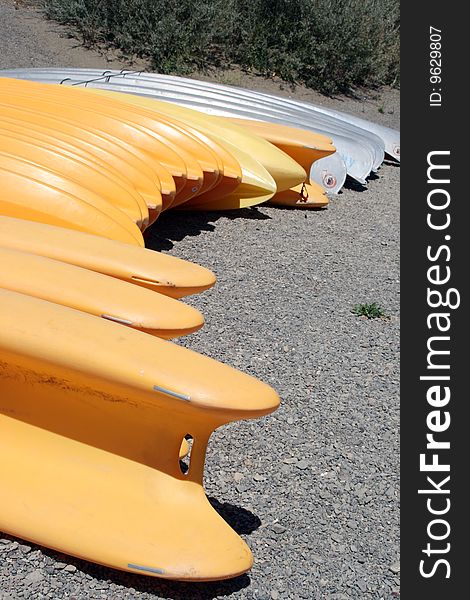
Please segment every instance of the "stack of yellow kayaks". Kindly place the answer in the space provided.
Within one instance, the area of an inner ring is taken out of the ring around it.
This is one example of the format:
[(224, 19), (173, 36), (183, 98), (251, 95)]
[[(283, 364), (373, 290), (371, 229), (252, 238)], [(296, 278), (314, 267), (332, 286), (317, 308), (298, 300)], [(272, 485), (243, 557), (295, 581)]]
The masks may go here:
[(18, 219), (0, 216), (0, 248), (10, 249), (50, 258), (93, 271), (149, 289), (174, 298), (180, 298), (205, 291), (215, 284), (215, 275), (203, 267), (175, 257), (96, 236), (59, 227)]
[[(219, 363), (168, 342), (82, 312), (27, 295), (0, 289), (1, 367), (0, 420), (0, 478), (3, 484), (0, 496), (0, 529), (64, 552), (116, 568), (168, 578), (192, 580), (222, 579), (243, 573), (252, 566), (250, 549), (208, 503), (202, 485), (205, 451), (211, 431), (229, 421), (262, 416), (276, 409), (279, 399), (270, 387)], [(182, 472), (179, 462), (181, 442), (189, 434), (194, 439), (188, 473)]]
[(174, 299), (108, 276), (52, 259), (0, 247), (0, 288), (25, 294), (76, 309), (102, 318), (120, 323), (168, 339), (191, 333), (202, 327), (204, 320), (202, 315), (195, 309)]
[[(208, 503), (202, 486), (205, 449), (212, 430), (229, 422), (264, 416), (277, 408), (279, 397), (270, 387), (233, 369), (164, 340), (189, 334), (203, 326), (203, 314), (179, 300), (188, 295), (203, 292), (215, 284), (215, 275), (203, 267), (144, 248), (143, 232), (166, 210), (223, 210), (244, 208), (267, 202), (284, 206), (322, 207), (328, 203), (322, 188), (306, 180), (311, 163), (335, 151), (329, 139), (286, 127), (260, 123), (244, 124), (139, 96), (0, 78), (0, 482), (0, 530), (102, 564), (142, 574), (185, 580), (224, 579), (248, 571), (253, 561), (249, 549)], [(193, 440), (187, 473), (180, 468), (179, 458), (189, 450), (187, 437)]]
[[(331, 141), (324, 137), (286, 127), (256, 123), (254, 127), (227, 119), (206, 116), (196, 111), (141, 96), (91, 89), (49, 85), (3, 78), (0, 82), (1, 100), (0, 130), (8, 128), (9, 135), (20, 135), (11, 128), (29, 126), (33, 132), (33, 143), (51, 145), (43, 136), (52, 133), (54, 150), (64, 153), (64, 145), (78, 139), (82, 157), (84, 152), (96, 156), (93, 146), (97, 146), (101, 161), (114, 170), (119, 170), (122, 178), (133, 178), (133, 186), (138, 187), (134, 169), (146, 164), (144, 175), (152, 171), (161, 195), (161, 209), (180, 207), (195, 210), (218, 210), (242, 208), (262, 203), (278, 194), (305, 182), (307, 178), (306, 170), (312, 162), (334, 152)], [(144, 218), (144, 226), (158, 216), (158, 204), (151, 196), (148, 200), (149, 218)], [(126, 150), (141, 160), (138, 166), (133, 159), (133, 173), (122, 168)], [(119, 154), (117, 163), (108, 153)]]

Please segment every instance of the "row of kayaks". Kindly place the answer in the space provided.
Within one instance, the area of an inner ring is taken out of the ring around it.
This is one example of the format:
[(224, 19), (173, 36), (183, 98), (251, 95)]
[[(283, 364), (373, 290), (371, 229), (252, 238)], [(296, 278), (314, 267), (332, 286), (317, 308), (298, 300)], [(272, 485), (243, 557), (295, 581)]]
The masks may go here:
[[(10, 187), (23, 185), (25, 190), (16, 200), (29, 204), (27, 196), (41, 191), (52, 199), (61, 190), (95, 207), (126, 230), (122, 218), (117, 217), (116, 208), (142, 230), (156, 220), (160, 211), (172, 208), (199, 210), (237, 209), (257, 205), (305, 183), (307, 175), (301, 163), (308, 164), (320, 156), (333, 154), (335, 150), (330, 141), (306, 132), (300, 140), (280, 129), (276, 143), (285, 144), (283, 150), (267, 140), (269, 127), (264, 137), (234, 123), (203, 115), (199, 112), (151, 99), (99, 90), (81, 89), (2, 78), (0, 82), (0, 134), (3, 138), (0, 168), (7, 173)], [(319, 185), (310, 185), (312, 205), (324, 206), (328, 200)], [(129, 234), (143, 243), (134, 226), (122, 241), (129, 241)], [(31, 180), (45, 184), (39, 189), (32, 189)], [(64, 217), (53, 205), (50, 210), (59, 218)], [(8, 188), (2, 196), (12, 203)], [(53, 183), (54, 195), (50, 191), (49, 180)], [(74, 219), (75, 227), (80, 227), (79, 220)], [(77, 213), (70, 202), (70, 209)]]
[[(248, 547), (213, 508), (203, 492), (203, 471), (207, 443), (214, 429), (232, 421), (260, 417), (275, 410), (280, 402), (274, 389), (238, 371), (166, 340), (193, 332), (203, 324), (203, 316), (197, 310), (181, 302), (179, 298), (206, 290), (216, 282), (213, 273), (198, 265), (137, 246), (62, 227), (0, 215), (0, 530), (81, 558), (134, 573), (183, 580), (212, 580), (236, 576), (251, 568), (253, 558)], [(179, 461), (190, 451), (187, 470)]]
[(347, 173), (363, 182), (398, 142), (394, 133), (344, 120), (342, 116), (313, 114), (291, 101), (258, 97), (254, 92), (151, 74), (107, 73), (78, 70), (22, 70), (0, 73), (0, 213), (0, 509), (0, 530), (88, 560), (135, 573), (180, 580), (209, 580), (233, 577), (247, 571), (253, 562), (249, 548), (210, 505), (203, 490), (203, 469), (208, 440), (215, 428), (233, 421), (260, 417), (276, 410), (280, 400), (272, 388), (243, 373), (170, 342), (201, 328), (205, 317), (181, 299), (211, 288), (216, 276), (204, 267), (145, 248), (143, 233), (166, 210), (224, 210), (246, 208), (269, 201), (284, 206), (322, 207), (327, 204), (326, 190), (338, 191)]
[(204, 323), (203, 315), (196, 309), (180, 301), (182, 297), (206, 290), (214, 284), (215, 278), (212, 272), (198, 265), (164, 254), (60, 227), (13, 218), (0, 216), (0, 288), (29, 295), (79, 310), (109, 320), (114, 321), (165, 339), (171, 339), (197, 331)]
[[(0, 76), (13, 77), (51, 83), (126, 93), (141, 97), (158, 99), (176, 105), (194, 109), (208, 115), (216, 115), (248, 125), (251, 131), (256, 132), (256, 127), (270, 125), (273, 133), (278, 127), (293, 128), (323, 136), (332, 140), (337, 152), (309, 165), (311, 178), (329, 191), (337, 192), (342, 186), (346, 174), (364, 184), (370, 173), (378, 169), (385, 156), (396, 161), (400, 161), (400, 137), (398, 131), (349, 114), (289, 98), (275, 96), (246, 89), (179, 77), (149, 73), (126, 71), (102, 71), (95, 69), (19, 69), (10, 71), (0, 71)], [(333, 185), (332, 178), (337, 179)]]

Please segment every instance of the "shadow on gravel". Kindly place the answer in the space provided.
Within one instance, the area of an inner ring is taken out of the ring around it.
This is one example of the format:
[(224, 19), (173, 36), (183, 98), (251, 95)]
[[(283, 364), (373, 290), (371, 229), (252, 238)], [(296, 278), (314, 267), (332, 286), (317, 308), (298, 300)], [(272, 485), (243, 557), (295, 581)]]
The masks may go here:
[[(343, 188), (358, 192), (363, 192), (367, 190), (367, 186), (361, 184), (348, 175), (346, 178)], [(395, 167), (400, 167), (400, 163), (392, 159), (385, 158), (382, 164), (383, 165)], [(378, 172), (372, 172), (368, 175), (367, 180), (368, 182), (375, 181), (381, 178), (380, 171)]]
[(246, 509), (227, 503), (221, 503), (213, 497), (207, 497), (212, 506), (219, 514), (239, 535), (250, 534), (261, 526), (261, 519)]
[(127, 588), (133, 598), (135, 593), (150, 594), (156, 599), (175, 600), (212, 600), (219, 597), (227, 597), (249, 586), (250, 578), (246, 575), (223, 581), (217, 582), (179, 582), (162, 580), (115, 571), (93, 565), (89, 566), (83, 566), (80, 560), (70, 564), (75, 564), (84, 574), (91, 576), (99, 584), (94, 586), (99, 588), (100, 580), (104, 583), (102, 589), (109, 592), (109, 585), (113, 584)]
[(222, 596), (229, 596), (249, 586), (251, 581), (248, 575), (242, 575), (229, 580), (210, 582), (180, 582), (136, 575), (111, 569), (52, 552), (46, 549), (41, 549), (43, 553), (48, 555), (56, 561), (62, 561), (73, 565), (86, 576), (91, 577), (95, 582), (95, 589), (100, 589), (108, 593), (112, 593), (108, 586), (113, 584), (127, 589), (132, 598), (136, 597), (135, 592), (152, 595), (155, 599), (176, 600), (210, 600)]
[(214, 223), (221, 219), (227, 219), (232, 220), (239, 219), (262, 220), (269, 220), (271, 217), (261, 212), (255, 207), (230, 211), (216, 212), (209, 212), (172, 211), (163, 213), (153, 225), (146, 231), (144, 236), (147, 248), (159, 251), (171, 250), (174, 246), (174, 242), (180, 241), (188, 236), (196, 236), (205, 231), (214, 231), (215, 227)]
[(367, 190), (367, 187), (361, 184), (357, 181), (352, 178), (348, 175), (346, 178), (343, 188), (357, 192), (363, 192)]

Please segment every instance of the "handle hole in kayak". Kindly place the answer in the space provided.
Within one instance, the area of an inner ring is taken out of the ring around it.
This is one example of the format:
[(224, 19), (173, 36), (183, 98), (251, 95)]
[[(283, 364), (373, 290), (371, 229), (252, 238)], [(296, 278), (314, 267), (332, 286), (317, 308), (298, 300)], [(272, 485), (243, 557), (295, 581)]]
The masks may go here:
[(191, 455), (192, 450), (194, 442), (193, 436), (189, 433), (184, 436), (182, 442), (180, 452), (180, 458), (179, 463), (180, 469), (183, 475), (188, 475), (190, 467)]

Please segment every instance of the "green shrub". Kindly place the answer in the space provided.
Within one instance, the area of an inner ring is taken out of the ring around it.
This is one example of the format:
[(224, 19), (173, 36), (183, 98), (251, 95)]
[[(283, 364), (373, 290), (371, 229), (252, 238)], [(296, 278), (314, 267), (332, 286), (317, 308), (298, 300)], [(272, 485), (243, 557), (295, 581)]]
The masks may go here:
[(385, 318), (387, 317), (385, 313), (381, 307), (376, 303), (370, 303), (358, 304), (353, 307), (352, 311), (355, 315), (359, 316), (363, 316), (369, 319), (378, 318)]
[(86, 43), (103, 42), (111, 43), (126, 52), (151, 59), (153, 68), (161, 72), (182, 73), (215, 65), (234, 64), (255, 69), (266, 75), (275, 74), (289, 82), (300, 82), (326, 93), (347, 92), (357, 86), (369, 86), (397, 82), (399, 77), (399, 0), (124, 0), (43, 0), (48, 16), (77, 28)]

